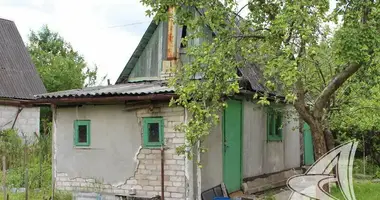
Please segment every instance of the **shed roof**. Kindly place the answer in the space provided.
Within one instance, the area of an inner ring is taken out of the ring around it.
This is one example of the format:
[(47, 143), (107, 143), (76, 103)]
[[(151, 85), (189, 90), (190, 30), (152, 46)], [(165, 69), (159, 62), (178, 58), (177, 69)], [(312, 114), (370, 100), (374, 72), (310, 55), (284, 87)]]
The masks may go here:
[(110, 96), (133, 95), (141, 95), (156, 94), (173, 93), (174, 91), (173, 89), (160, 82), (140, 82), (136, 83), (130, 83), (105, 86), (89, 87), (81, 89), (76, 89), (57, 92), (41, 94), (35, 96), (40, 99), (59, 98), (63, 98), (72, 97), (76, 98), (81, 97), (95, 97)]
[(35, 94), (47, 92), (42, 82), (27, 50), (25, 46), (14, 22), (0, 18), (0, 98), (25, 99), (33, 99)]

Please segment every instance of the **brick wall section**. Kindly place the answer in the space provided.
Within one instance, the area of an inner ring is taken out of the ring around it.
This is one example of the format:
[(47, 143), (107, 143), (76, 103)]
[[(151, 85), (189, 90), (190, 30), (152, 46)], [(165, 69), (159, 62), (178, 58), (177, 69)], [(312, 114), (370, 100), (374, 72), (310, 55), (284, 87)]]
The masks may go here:
[[(34, 137), (34, 133), (39, 133), (40, 123), (39, 125), (40, 112), (40, 108), (38, 107), (34, 107), (30, 108), (23, 108), (18, 117), (14, 128), (18, 129), (20, 135), (24, 134), (29, 137)], [(10, 106), (0, 105), (0, 130), (5, 129), (11, 128), (16, 116), (18, 111), (18, 107), (12, 106)]]
[[(127, 180), (120, 180), (125, 183), (117, 185), (105, 184), (95, 178), (71, 178), (65, 173), (57, 172), (56, 185), (57, 189), (73, 191), (92, 192), (96, 192), (104, 194), (124, 194), (128, 195), (129, 189), (133, 187), (136, 191), (136, 196), (143, 197), (153, 197), (161, 194), (161, 153), (160, 149), (152, 149), (140, 148), (136, 155), (137, 169), (136, 167), (135, 175)], [(159, 116), (164, 118), (164, 131), (165, 145), (166, 149), (164, 154), (165, 160), (164, 165), (165, 177), (164, 175), (165, 197), (166, 200), (184, 200), (186, 196), (185, 190), (187, 181), (185, 177), (185, 159), (183, 155), (176, 155), (175, 148), (185, 143), (184, 133), (175, 132), (175, 126), (181, 124), (184, 119), (184, 109), (181, 107), (168, 107), (166, 103), (151, 109), (140, 109), (132, 112), (136, 112), (140, 126), (142, 136), (142, 121), (143, 117), (148, 117)]]

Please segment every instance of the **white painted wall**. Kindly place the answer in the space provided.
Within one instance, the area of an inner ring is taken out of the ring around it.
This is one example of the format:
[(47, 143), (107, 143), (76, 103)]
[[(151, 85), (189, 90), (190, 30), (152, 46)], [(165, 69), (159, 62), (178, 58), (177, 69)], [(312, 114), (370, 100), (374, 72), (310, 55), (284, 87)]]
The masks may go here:
[[(33, 137), (35, 133), (39, 134), (40, 126), (40, 108), (38, 107), (32, 107), (30, 108), (23, 108), (18, 117), (16, 121), (14, 129), (15, 128), (16, 128), (20, 134), (20, 135), (25, 134), (26, 136)], [(12, 127), (13, 124), (17, 114), (19, 108), (15, 106), (10, 106), (0, 105), (0, 130), (8, 129)]]
[[(293, 168), (300, 167), (300, 144), (298, 126), (298, 120), (294, 119), (294, 117), (288, 117), (283, 119), (284, 124), (283, 129), (283, 141), (274, 141), (268, 142), (266, 129), (267, 123), (267, 116), (263, 107), (254, 102), (248, 101), (243, 101), (243, 142), (242, 159), (243, 165), (243, 178), (247, 178), (280, 171)], [(202, 191), (206, 190), (219, 184), (223, 181), (223, 172), (222, 131), (221, 124), (218, 124), (211, 132), (203, 144), (208, 150), (207, 152), (202, 154), (202, 162), (203, 166), (202, 173)], [(288, 110), (292, 110), (292, 106), (287, 104), (286, 109)]]
[[(300, 167), (300, 145), (298, 124), (298, 120), (293, 117), (295, 116), (288, 116), (283, 118), (283, 141), (267, 141), (267, 133), (266, 128), (267, 118), (267, 114), (264, 108), (254, 102), (244, 101), (244, 105), (243, 140), (243, 178), (253, 177), (258, 175), (271, 173), (293, 168)], [(294, 114), (292, 111), (292, 105), (286, 105), (286, 112)]]
[[(141, 144), (141, 132), (139, 128), (137, 116), (135, 112), (129, 112), (123, 111), (124, 105), (90, 105), (81, 107), (57, 108), (56, 115), (56, 169), (58, 173), (67, 173), (69, 177), (73, 178), (77, 177), (86, 178), (98, 178), (107, 183), (114, 184), (121, 183), (134, 175), (136, 164), (134, 160), (135, 155)], [(74, 120), (91, 120), (91, 143), (89, 147), (76, 147), (74, 144)]]

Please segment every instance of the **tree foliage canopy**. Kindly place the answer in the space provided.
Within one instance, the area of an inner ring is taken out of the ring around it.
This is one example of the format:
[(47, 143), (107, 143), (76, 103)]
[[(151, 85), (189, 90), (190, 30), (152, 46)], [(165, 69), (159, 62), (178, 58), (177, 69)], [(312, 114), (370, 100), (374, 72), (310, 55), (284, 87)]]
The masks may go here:
[[(255, 63), (264, 74), (263, 82), (268, 90), (259, 92), (255, 97), (259, 98), (259, 103), (269, 104), (269, 93), (281, 94), (288, 102), (293, 103), (301, 118), (309, 124), (312, 129), (315, 152), (317, 158), (327, 151), (330, 139), (325, 130), (330, 128), (331, 114), (332, 110), (339, 106), (336, 100), (340, 98), (345, 99), (350, 98), (358, 91), (363, 91), (359, 84), (349, 80), (356, 73), (365, 73), (376, 70), (378, 66), (380, 39), (380, 2), (373, 0), (354, 0), (350, 1), (340, 0), (334, 2), (326, 0), (301, 0), (297, 1), (287, 0), (251, 0), (241, 9), (234, 0), (199, 0), (195, 1), (179, 0), (142, 0), (143, 4), (150, 6), (147, 15), (154, 15), (157, 20), (168, 20), (167, 8), (174, 7), (176, 11), (174, 19), (178, 25), (186, 25), (192, 32), (182, 42), (187, 42), (195, 38), (204, 37), (204, 27), (211, 29), (213, 33), (213, 38), (200, 45), (187, 48), (187, 54), (193, 57), (193, 62), (177, 69), (177, 75), (172, 81), (179, 96), (175, 102), (189, 109), (193, 117), (189, 123), (182, 127), (191, 146), (204, 139), (213, 125), (217, 122), (220, 111), (225, 105), (223, 97), (239, 92), (238, 78), (236, 74), (237, 68), (246, 66), (246, 63)], [(199, 73), (203, 75), (203, 80), (194, 80), (195, 75)], [(349, 94), (340, 88), (349, 88), (354, 91)], [(241, 10), (246, 10), (247, 14), (243, 17), (239, 16)], [(367, 86), (367, 80), (361, 80)]]
[(47, 26), (43, 26), (38, 32), (31, 31), (29, 36), (28, 49), (31, 55), (33, 61), (37, 69), (48, 92), (52, 92), (77, 88), (81, 88), (84, 86), (90, 86), (95, 85), (97, 78), (97, 67), (90, 69), (87, 65), (84, 59), (78, 52), (74, 50), (70, 44), (66, 41), (57, 33), (50, 30)]

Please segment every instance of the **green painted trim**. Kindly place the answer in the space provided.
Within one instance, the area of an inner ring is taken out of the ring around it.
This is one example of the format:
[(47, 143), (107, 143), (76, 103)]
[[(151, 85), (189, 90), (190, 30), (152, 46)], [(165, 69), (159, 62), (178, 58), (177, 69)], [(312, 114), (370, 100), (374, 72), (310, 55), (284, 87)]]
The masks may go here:
[[(74, 145), (77, 146), (90, 146), (91, 142), (91, 124), (90, 120), (75, 120), (74, 123)], [(79, 126), (81, 125), (85, 125), (87, 128), (87, 142), (83, 143), (79, 142)]]
[[(163, 145), (164, 137), (164, 121), (162, 117), (145, 117), (147, 118), (143, 118), (143, 146), (146, 148), (155, 148), (160, 147)], [(149, 142), (149, 135), (148, 124), (150, 124), (151, 123), (158, 123), (159, 125), (159, 142)]]
[(275, 112), (273, 108), (269, 107), (267, 109), (267, 140), (270, 141), (281, 141), (283, 140), (282, 125), (282, 113)]
[(243, 150), (244, 146), (243, 142), (244, 132), (244, 112), (243, 114), (244, 108), (244, 101), (242, 100), (240, 100), (241, 105), (240, 109), (241, 108), (240, 112), (241, 114), (241, 121), (240, 125), (241, 127), (240, 135), (241, 133), (240, 140), (241, 138), (240, 145), (240, 167), (241, 165), (240, 172), (240, 182), (242, 185), (243, 181), (243, 171), (244, 173), (243, 164)]

